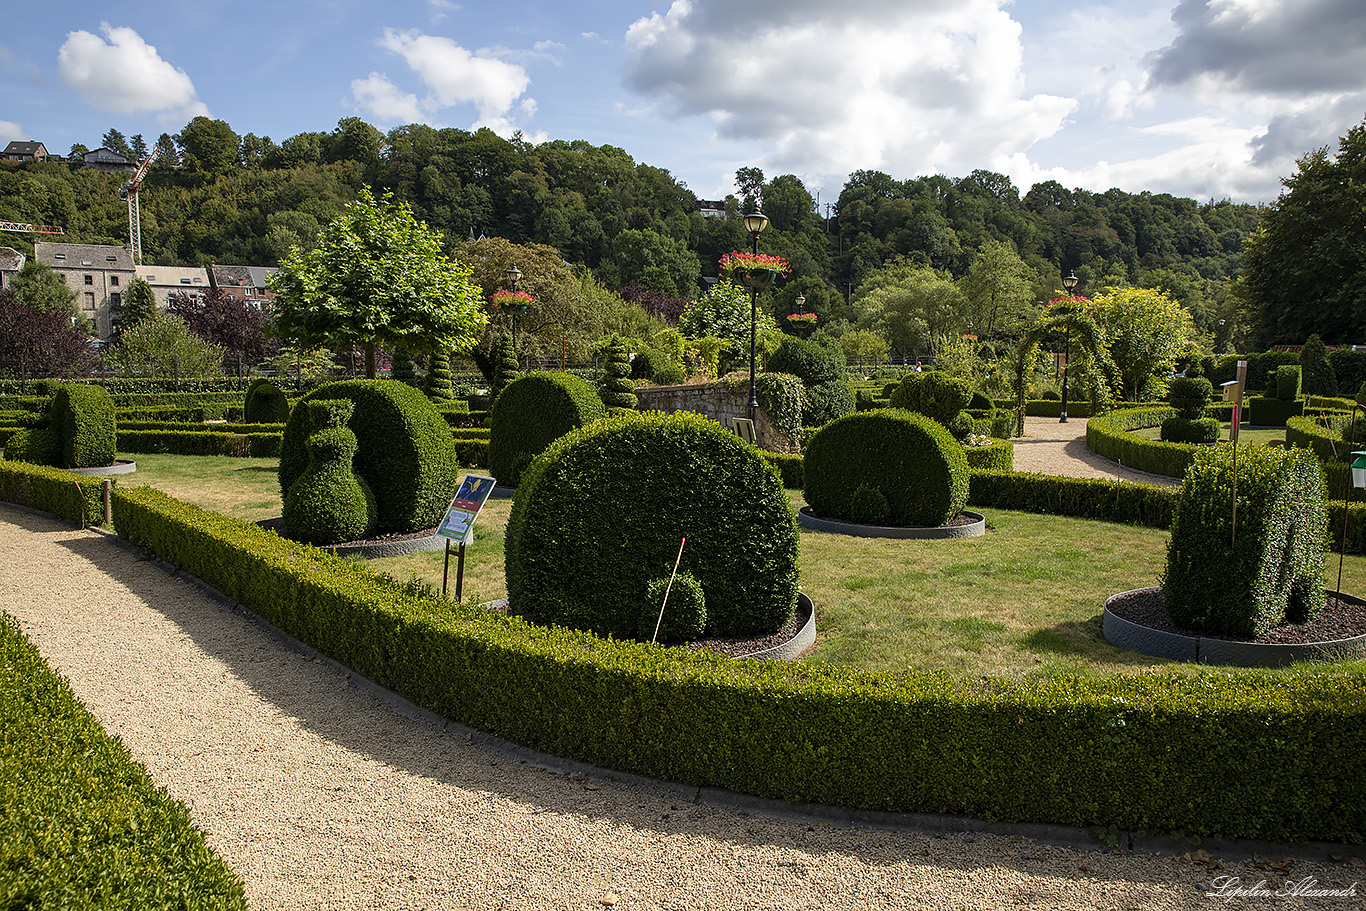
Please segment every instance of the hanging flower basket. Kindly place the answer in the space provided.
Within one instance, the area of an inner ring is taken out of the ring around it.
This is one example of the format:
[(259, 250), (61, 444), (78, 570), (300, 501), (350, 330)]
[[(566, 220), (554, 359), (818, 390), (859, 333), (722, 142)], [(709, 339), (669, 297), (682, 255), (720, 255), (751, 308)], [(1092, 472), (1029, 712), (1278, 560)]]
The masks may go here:
[(500, 290), (492, 294), (492, 303), (506, 312), (512, 312), (525, 313), (531, 303), (535, 303), (535, 298), (527, 292)]
[(807, 313), (799, 313), (789, 314), (786, 318), (790, 325), (801, 337), (805, 338), (809, 333), (813, 331), (817, 322), (817, 314), (809, 312)]
[(763, 290), (769, 287), (777, 277), (790, 271), (790, 264), (780, 256), (733, 251), (722, 256), (719, 262), (722, 275), (734, 282), (756, 290)]

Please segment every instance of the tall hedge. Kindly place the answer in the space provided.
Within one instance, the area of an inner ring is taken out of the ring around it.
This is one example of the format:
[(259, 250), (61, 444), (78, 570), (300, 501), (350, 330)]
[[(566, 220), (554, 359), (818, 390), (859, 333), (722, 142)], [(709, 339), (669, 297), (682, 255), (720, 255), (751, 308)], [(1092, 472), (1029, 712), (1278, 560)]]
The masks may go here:
[(108, 466), (114, 464), (117, 448), (116, 410), (112, 399), (103, 387), (83, 384), (62, 384), (56, 386), (48, 403), (42, 426), (23, 429), (11, 436), (6, 445), (7, 458), (64, 468), (82, 468)]
[[(375, 530), (378, 534), (411, 532), (436, 526), (455, 492), (459, 468), (449, 425), (420, 391), (394, 380), (348, 380), (325, 385), (304, 396), (299, 405), (318, 399), (351, 399), (356, 407), (348, 425), (358, 439), (353, 469), (373, 490), (377, 511)], [(309, 464), (306, 442), (313, 431), (306, 408), (295, 406), (287, 423), (281, 444), (279, 476), (283, 497)]]
[(847, 415), (821, 428), (807, 444), (804, 461), (805, 498), (816, 515), (853, 521), (850, 510), (853, 494), (861, 487), (877, 488), (888, 501), (891, 525), (940, 526), (957, 515), (966, 503), (970, 472), (963, 449), (942, 424), (926, 416), (896, 407)]
[(248, 388), (243, 405), (243, 422), (254, 424), (285, 423), (288, 419), (290, 408), (286, 395), (270, 380), (258, 377)]
[(669, 575), (685, 537), (681, 568), (698, 580), (705, 594), (707, 630), (719, 636), (737, 636), (775, 632), (793, 615), (798, 583), (798, 526), (779, 476), (755, 448), (700, 415), (649, 413), (595, 423), (553, 442), (522, 476), (505, 538), (506, 580), (511, 611), (536, 623), (557, 624), (625, 639), (637, 636), (649, 582)]
[(606, 416), (606, 409), (596, 390), (588, 381), (568, 373), (537, 371), (518, 377), (506, 387), (494, 402), (491, 412), (491, 432), (489, 448), (489, 469), (501, 485), (517, 487), (527, 465), (552, 442), (567, 433)]
[(1313, 453), (1301, 449), (1277, 450), (1264, 447), (1240, 448), (1236, 457), (1237, 501), (1236, 528), (1233, 512), (1234, 448), (1218, 447), (1196, 453), (1185, 477), (1174, 518), (1163, 582), (1164, 600), (1168, 614), (1180, 627), (1253, 639), (1283, 621), (1302, 622), (1324, 605), (1322, 577), (1327, 539), (1327, 517), (1323, 469)]

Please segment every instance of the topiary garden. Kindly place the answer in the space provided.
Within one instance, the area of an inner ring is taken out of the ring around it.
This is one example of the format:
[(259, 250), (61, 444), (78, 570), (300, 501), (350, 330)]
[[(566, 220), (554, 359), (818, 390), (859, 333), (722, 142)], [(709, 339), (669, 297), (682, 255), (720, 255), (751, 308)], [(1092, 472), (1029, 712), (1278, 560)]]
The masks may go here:
[(12, 434), (6, 444), (6, 458), (62, 468), (93, 468), (114, 465), (117, 447), (116, 413), (112, 399), (103, 387), (83, 384), (62, 384), (56, 386), (37, 427), (26, 427)]
[(552, 442), (570, 431), (587, 425), (607, 415), (606, 407), (591, 383), (572, 374), (544, 371), (537, 371), (521, 376), (508, 385), (496, 399), (491, 412), (491, 430), (489, 446), (489, 470), (501, 486), (517, 487), (528, 464)]

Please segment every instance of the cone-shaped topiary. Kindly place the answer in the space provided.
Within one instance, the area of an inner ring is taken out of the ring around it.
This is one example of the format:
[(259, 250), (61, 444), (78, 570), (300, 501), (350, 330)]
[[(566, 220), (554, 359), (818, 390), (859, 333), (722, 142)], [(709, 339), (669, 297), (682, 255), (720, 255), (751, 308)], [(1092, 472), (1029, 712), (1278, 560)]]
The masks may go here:
[(681, 537), (688, 538), (680, 569), (695, 577), (704, 591), (708, 633), (731, 637), (775, 632), (792, 617), (797, 599), (799, 526), (778, 474), (755, 448), (701, 415), (649, 413), (597, 422), (553, 442), (522, 477), (507, 528), (504, 558), (511, 611), (539, 624), (559, 624), (621, 638), (634, 638), (640, 631), (648, 583), (669, 576), (678, 555)]
[(595, 389), (588, 381), (571, 374), (543, 371), (536, 371), (520, 377), (508, 386), (492, 405), (489, 450), (489, 469), (500, 485), (517, 487), (525, 467), (552, 442), (567, 433), (606, 416), (606, 410)]
[(965, 506), (968, 493), (969, 469), (963, 448), (938, 421), (897, 407), (849, 414), (816, 431), (807, 445), (804, 456), (804, 495), (815, 515), (857, 522), (851, 512), (855, 493), (862, 487), (876, 488), (886, 500), (891, 526), (940, 526), (955, 517)]
[(1198, 451), (1187, 470), (1173, 520), (1162, 587), (1166, 611), (1176, 624), (1185, 628), (1252, 639), (1286, 619), (1301, 623), (1325, 604), (1322, 577), (1327, 537), (1326, 495), (1323, 468), (1310, 450), (1279, 450), (1255, 446), (1238, 449), (1237, 460), (1237, 524), (1234, 536), (1233, 497), (1234, 456), (1231, 446)]
[(493, 380), (489, 392), (490, 400), (496, 400), (503, 390), (515, 380), (521, 372), (511, 335), (505, 335), (500, 338), (495, 354)]
[(252, 382), (246, 393), (243, 411), (243, 419), (245, 423), (285, 423), (288, 419), (290, 408), (286, 395), (270, 379), (258, 378)]
[(598, 391), (600, 398), (607, 407), (634, 410), (638, 404), (638, 399), (634, 392), (634, 385), (630, 379), (632, 365), (625, 345), (618, 337), (613, 337), (610, 344), (603, 376), (599, 382)]
[[(459, 466), (449, 426), (429, 400), (414, 388), (388, 380), (348, 380), (324, 385), (305, 396), (299, 404), (321, 399), (347, 398), (355, 402), (355, 412), (349, 424), (356, 437), (358, 446), (353, 470), (370, 485), (375, 497), (377, 510), (376, 534), (408, 533), (436, 526), (455, 492)], [(292, 484), (308, 466), (307, 440), (313, 431), (303, 408), (293, 408), (282, 439), (279, 472), (282, 495), (287, 495)]]
[(1306, 395), (1325, 396), (1336, 396), (1338, 392), (1336, 373), (1328, 357), (1327, 349), (1320, 336), (1316, 333), (1309, 336), (1300, 352), (1300, 365), (1302, 373), (1302, 390)]
[(428, 370), (423, 385), (423, 391), (427, 398), (437, 404), (452, 401), (454, 397), (451, 377), (449, 349), (439, 347), (430, 354)]
[(406, 348), (398, 347), (393, 351), (391, 359), (390, 378), (403, 382), (411, 386), (417, 386), (417, 379), (411, 354)]
[(285, 534), (293, 539), (317, 545), (330, 545), (363, 539), (372, 531), (376, 518), (376, 502), (370, 486), (353, 471), (353, 460), (357, 451), (357, 437), (346, 425), (354, 413), (355, 403), (347, 399), (315, 400), (305, 404), (310, 424), (317, 429), (306, 440), (309, 462), (303, 473), (295, 480), (284, 497), (282, 519)]

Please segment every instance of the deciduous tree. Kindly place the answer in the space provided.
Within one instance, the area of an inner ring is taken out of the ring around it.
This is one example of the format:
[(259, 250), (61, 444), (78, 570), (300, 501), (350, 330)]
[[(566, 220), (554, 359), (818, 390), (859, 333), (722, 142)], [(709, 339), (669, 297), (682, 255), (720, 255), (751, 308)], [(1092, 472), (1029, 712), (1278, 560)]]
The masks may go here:
[(1097, 295), (1084, 306), (1085, 312), (1100, 328), (1111, 359), (1119, 372), (1125, 395), (1136, 401), (1148, 380), (1155, 377), (1165, 377), (1188, 351), (1194, 328), (1189, 312), (1163, 293), (1152, 289), (1110, 289)]

